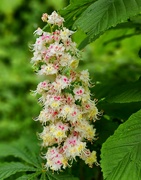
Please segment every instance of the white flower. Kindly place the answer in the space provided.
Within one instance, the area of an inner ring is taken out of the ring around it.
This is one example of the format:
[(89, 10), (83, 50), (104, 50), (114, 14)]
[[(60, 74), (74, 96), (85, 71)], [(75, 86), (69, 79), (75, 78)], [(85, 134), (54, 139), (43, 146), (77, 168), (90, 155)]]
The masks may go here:
[(39, 51), (35, 51), (33, 54), (33, 57), (31, 59), (31, 63), (35, 63), (41, 61), (42, 59), (42, 55)]
[(43, 92), (48, 91), (49, 87), (49, 81), (47, 79), (46, 81), (40, 82), (37, 87), (36, 91), (38, 94), (42, 94)]
[(53, 64), (48, 64), (46, 65), (42, 65), (40, 70), (38, 72), (39, 75), (50, 75), (57, 74), (58, 71), (57, 70), (54, 66)]
[(45, 108), (49, 108), (49, 107), (55, 110), (56, 110), (61, 106), (62, 102), (61, 103), (61, 98), (62, 97), (58, 96), (47, 95), (46, 97)]
[(60, 65), (64, 67), (70, 65), (70, 63), (72, 60), (72, 56), (68, 53), (63, 53), (61, 57), (60, 58)]
[(89, 81), (89, 74), (88, 70), (83, 70), (82, 72), (81, 70), (80, 76), (80, 80), (81, 80), (85, 83), (89, 83), (90, 79)]
[(50, 128), (50, 132), (54, 138), (55, 138), (58, 143), (61, 143), (63, 139), (67, 137), (66, 133), (69, 127), (68, 125), (61, 122), (57, 122), (57, 124), (53, 124), (49, 126), (51, 127), (48, 128)]
[(33, 34), (38, 35), (42, 35), (43, 31), (40, 27), (38, 29), (37, 27), (37, 31), (36, 29)]
[(47, 13), (43, 13), (43, 14), (41, 18), (43, 22), (47, 22), (48, 14)]
[(71, 84), (71, 79), (69, 79), (65, 76), (60, 76), (62, 75), (58, 76), (57, 77), (55, 81), (55, 82), (52, 83), (53, 86), (56, 91), (60, 93), (62, 89), (64, 89), (70, 86)]
[(67, 164), (68, 165), (66, 157), (62, 154), (61, 153), (59, 149), (54, 147), (53, 148), (49, 148), (45, 156), (46, 160), (47, 158), (47, 163), (44, 165), (48, 168), (47, 169), (49, 168), (54, 171), (56, 171), (61, 170), (61, 166), (62, 168), (66, 168)]
[(51, 37), (55, 42), (59, 42), (61, 39), (60, 35), (60, 31), (59, 30), (55, 30), (55, 33), (54, 31)]
[(35, 44), (33, 46), (33, 50), (36, 51), (41, 51), (39, 52), (43, 51), (44, 47), (44, 42), (41, 37), (41, 36), (37, 38)]
[(45, 109), (41, 111), (37, 119), (35, 120), (39, 120), (42, 124), (45, 124), (50, 120), (51, 116), (50, 111), (49, 110), (45, 110)]
[(59, 57), (60, 56), (64, 53), (65, 47), (64, 48), (63, 44), (60, 44), (57, 42), (53, 43), (48, 47), (48, 48), (46, 52), (46, 56), (52, 57), (55, 56)]
[(56, 13), (56, 11), (54, 11), (54, 13), (53, 11), (51, 15), (48, 15), (48, 21), (46, 21), (50, 24), (52, 24), (60, 26), (63, 24), (64, 20), (64, 18), (63, 18)]
[(67, 116), (70, 116), (73, 111), (73, 108), (72, 107), (68, 105), (64, 105), (61, 109), (62, 109), (59, 115), (60, 116), (64, 118), (67, 118)]
[(75, 95), (75, 99), (78, 100), (82, 99), (82, 97), (85, 91), (83, 87), (81, 86), (77, 86), (79, 87), (75, 87), (73, 91)]
[(57, 142), (56, 141), (55, 139), (50, 132), (50, 130), (48, 126), (46, 126), (45, 128), (44, 126), (43, 132), (39, 134), (39, 136), (43, 141), (42, 145), (45, 147), (53, 145)]
[(46, 44), (52, 43), (52, 37), (51, 33), (45, 32), (44, 31), (41, 37), (41, 39), (45, 45)]
[(60, 36), (63, 41), (65, 41), (75, 32), (68, 30), (70, 29), (68, 29), (64, 27), (62, 31), (61, 29)]
[(69, 105), (74, 105), (75, 104), (75, 100), (72, 94), (67, 93), (66, 95), (65, 93), (65, 102), (63, 103), (67, 103)]
[(84, 138), (89, 140), (93, 140), (95, 136), (96, 129), (93, 128), (93, 125), (90, 125), (89, 122), (84, 119), (80, 121), (75, 125), (74, 131), (75, 130), (77, 132), (79, 132), (80, 136)]
[(64, 150), (64, 152), (66, 156), (67, 157), (71, 159), (73, 158), (74, 159), (77, 157), (75, 156), (80, 156), (85, 149), (86, 147), (86, 143), (81, 141), (80, 139), (75, 136), (72, 136), (68, 137), (64, 144), (63, 148)]
[(97, 162), (97, 160), (96, 151), (92, 151), (89, 155), (90, 156), (86, 156), (84, 160), (85, 160), (85, 163), (89, 165), (91, 168), (93, 164)]
[(78, 108), (78, 106), (74, 105), (72, 105), (71, 108), (71, 112), (69, 115), (68, 113), (67, 120), (69, 120), (71, 124), (75, 124), (73, 123), (78, 122), (82, 120), (83, 118), (82, 113)]

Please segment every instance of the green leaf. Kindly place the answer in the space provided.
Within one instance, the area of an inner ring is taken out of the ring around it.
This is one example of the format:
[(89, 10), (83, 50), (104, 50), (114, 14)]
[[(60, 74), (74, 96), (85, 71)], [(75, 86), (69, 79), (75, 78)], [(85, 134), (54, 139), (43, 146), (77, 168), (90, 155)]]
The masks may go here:
[(94, 1), (95, 0), (71, 0), (69, 5), (62, 10), (61, 9), (60, 13), (65, 19), (65, 26), (69, 27), (68, 28), (72, 27), (72, 26), (77, 18), (83, 13), (86, 8), (87, 10), (87, 6), (88, 8), (90, 4), (91, 5)]
[(34, 178), (38, 177), (39, 174), (40, 176), (41, 172), (35, 172), (37, 173), (27, 174), (29, 175), (24, 175), (16, 179), (17, 180), (37, 180)]
[(125, 103), (106, 103), (100, 102), (98, 105), (98, 109), (102, 109), (105, 113), (106, 114), (112, 117), (121, 119), (126, 120), (128, 119), (131, 114), (137, 112), (141, 107), (141, 102)]
[(84, 43), (82, 41), (82, 45), (81, 43), (80, 48), (88, 43), (92, 42), (94, 40), (98, 37), (108, 29), (115, 26), (120, 23), (127, 21), (129, 18), (134, 16), (140, 13), (141, 9), (141, 1), (139, 0), (98, 0), (89, 6), (75, 22), (74, 25), (75, 26), (83, 30), (87, 35), (88, 37), (83, 41), (87, 41)]
[(6, 178), (11, 176), (12, 175), (18, 172), (32, 171), (36, 171), (36, 169), (34, 167), (22, 164), (23, 163), (15, 162), (12, 162), (8, 163), (2, 163), (0, 166), (0, 179), (2, 180)]
[[(98, 94), (99, 103), (98, 104), (99, 109), (103, 109), (105, 113), (109, 115), (117, 118), (126, 119), (133, 113), (137, 112), (140, 109), (141, 105), (141, 79), (139, 79), (139, 80), (135, 82), (125, 83), (124, 85), (119, 83), (119, 84), (114, 83), (110, 85), (111, 84), (102, 84), (96, 85), (95, 90), (94, 89), (95, 94)], [(103, 90), (104, 88), (104, 92)]]
[(55, 174), (54, 172), (54, 174), (48, 171), (47, 174), (48, 179), (51, 180), (80, 180), (78, 178), (68, 174), (62, 174), (64, 175), (59, 174)]
[(112, 135), (119, 125), (118, 123), (114, 122), (112, 122), (112, 121), (108, 119), (108, 121), (104, 116), (103, 114), (103, 116), (100, 120), (95, 122), (95, 127), (98, 133), (98, 138), (96, 142), (98, 144), (102, 145), (110, 135)]
[(114, 88), (114, 86), (110, 93), (106, 98), (105, 100), (108, 102), (113, 103), (122, 103), (137, 102), (141, 101), (141, 78), (139, 81), (132, 83), (128, 83), (119, 87)]
[(38, 167), (41, 165), (39, 164), (38, 163), (35, 157), (31, 155), (30, 151), (27, 150), (29, 149), (25, 149), (25, 148), (12, 145), (7, 144), (5, 143), (1, 143), (0, 146), (0, 157), (5, 157), (11, 155), (15, 157), (21, 158), (23, 160), (28, 163)]
[(139, 111), (133, 114), (125, 123), (121, 124), (112, 136), (108, 138), (106, 142), (103, 144), (101, 152), (101, 165), (105, 180), (140, 180), (141, 174), (141, 156), (140, 152), (141, 148), (141, 110), (139, 110)]
[(46, 173), (43, 172), (41, 176), (40, 180), (48, 180), (47, 175), (46, 177)]

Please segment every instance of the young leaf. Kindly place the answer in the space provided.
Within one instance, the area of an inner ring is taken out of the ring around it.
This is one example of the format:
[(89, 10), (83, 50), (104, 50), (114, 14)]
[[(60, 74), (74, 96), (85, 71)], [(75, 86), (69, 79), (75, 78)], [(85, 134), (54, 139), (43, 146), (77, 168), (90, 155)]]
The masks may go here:
[(2, 180), (8, 177), (9, 177), (14, 174), (18, 172), (32, 171), (36, 171), (36, 169), (34, 167), (30, 166), (17, 162), (11, 162), (9, 163), (2, 163), (0, 166), (0, 180)]
[(133, 179), (140, 180), (141, 174), (141, 156), (140, 152), (141, 146), (141, 110), (139, 110), (139, 111), (133, 114), (125, 123), (120, 125), (113, 135), (103, 144), (101, 152), (101, 165), (105, 180), (126, 180)]
[(86, 41), (85, 44), (80, 45), (80, 48), (88, 43), (89, 43), (96, 39), (102, 33), (108, 29), (115, 26), (120, 23), (127, 21), (127, 19), (136, 15), (140, 13), (141, 9), (141, 1), (139, 0), (98, 0), (89, 6), (76, 21), (75, 20), (74, 26), (78, 27), (84, 31), (87, 35), (88, 37), (83, 41)]

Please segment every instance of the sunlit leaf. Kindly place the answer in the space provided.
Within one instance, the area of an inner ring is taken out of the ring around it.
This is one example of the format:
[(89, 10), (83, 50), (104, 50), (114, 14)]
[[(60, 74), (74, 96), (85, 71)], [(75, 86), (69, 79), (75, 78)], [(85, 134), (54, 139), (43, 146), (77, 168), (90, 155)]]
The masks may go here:
[[(111, 27), (113, 27), (120, 23), (127, 21), (127, 19), (140, 13), (141, 9), (141, 1), (139, 0), (98, 0), (89, 6), (75, 22), (74, 25), (75, 26), (79, 27), (81, 29), (86, 33), (88, 37), (86, 39), (88, 40), (85, 42), (89, 43), (96, 39), (102, 33)], [(86, 43), (82, 45), (86, 45)]]
[(87, 10), (87, 6), (88, 8), (95, 0), (71, 0), (69, 5), (62, 10), (61, 9), (60, 13), (65, 19), (65, 26), (69, 27), (70, 28), (71, 28), (76, 19), (83, 13), (86, 8)]

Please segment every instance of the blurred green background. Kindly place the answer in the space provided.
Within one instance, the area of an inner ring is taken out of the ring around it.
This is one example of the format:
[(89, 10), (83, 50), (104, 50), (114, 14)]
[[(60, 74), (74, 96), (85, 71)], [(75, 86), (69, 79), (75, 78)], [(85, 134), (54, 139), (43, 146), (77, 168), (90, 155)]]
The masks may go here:
[(37, 76), (34, 73), (30, 63), (30, 60), (32, 56), (32, 52), (30, 50), (30, 45), (34, 43), (35, 39), (33, 33), (37, 28), (39, 26), (43, 26), (41, 19), (41, 15), (45, 12), (50, 13), (54, 10), (60, 9), (66, 6), (68, 2), (65, 0), (50, 0), (52, 1), (44, 0), (28, 0), (30, 1), (22, 0), (1, 0), (0, 5), (0, 141), (9, 141), (18, 138), (22, 134), (33, 131), (33, 133), (38, 131), (39, 124), (31, 119), (39, 115), (40, 107), (37, 103), (37, 99), (31, 95), (30, 91), (35, 90), (38, 82)]
[[(27, 1), (23, 0), (1, 0), (0, 7), (0, 141), (10, 141), (19, 137), (23, 134), (30, 132), (35, 134), (36, 132), (40, 131), (40, 124), (32, 120), (38, 115), (41, 108), (37, 102), (37, 98), (31, 95), (30, 91), (35, 90), (39, 81), (38, 77), (34, 74), (30, 60), (32, 56), (29, 46), (34, 43), (35, 39), (33, 33), (37, 28), (39, 26), (43, 27), (44, 25), (41, 21), (41, 17), (42, 13), (46, 12), (49, 14), (55, 10), (59, 10), (68, 5), (69, 0), (41, 0), (31, 0)], [(89, 69), (91, 75), (91, 79), (98, 84), (101, 83), (109, 85), (115, 83), (123, 84), (126, 82), (135, 81), (139, 79), (141, 72), (141, 60), (139, 56), (141, 45), (141, 28), (133, 27), (126, 27), (122, 28), (112, 29), (108, 31), (93, 43), (85, 48), (82, 55), (83, 59), (80, 63), (80, 69)], [(77, 32), (74, 36), (74, 40), (79, 43), (82, 38), (82, 33)], [(100, 97), (97, 85), (96, 86), (93, 91), (96, 97)], [(132, 20), (141, 25), (141, 17), (139, 16)]]

